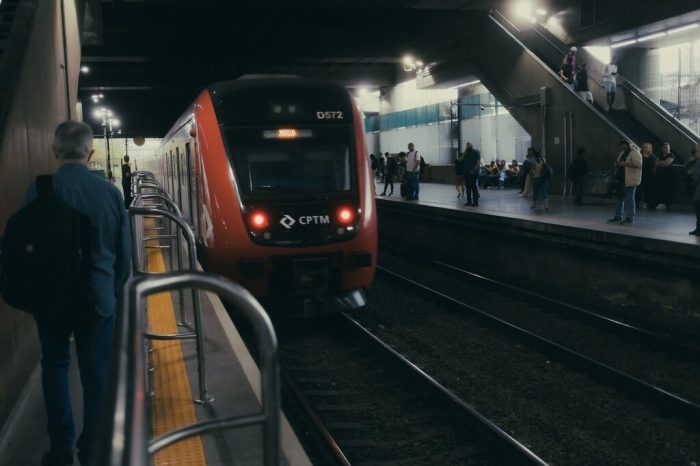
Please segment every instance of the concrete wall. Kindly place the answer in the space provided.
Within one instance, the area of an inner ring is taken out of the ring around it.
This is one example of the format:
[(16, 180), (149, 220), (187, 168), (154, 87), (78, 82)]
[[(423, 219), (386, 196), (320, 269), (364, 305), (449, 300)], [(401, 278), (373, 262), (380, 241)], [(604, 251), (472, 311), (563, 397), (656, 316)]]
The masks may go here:
[[(14, 90), (5, 126), (0, 129), (3, 133), (0, 153), (0, 232), (4, 232), (7, 219), (20, 205), (29, 183), (36, 175), (53, 171), (56, 166), (51, 150), (53, 132), (57, 124), (75, 114), (80, 62), (80, 41), (78, 11), (82, 11), (81, 0), (64, 0), (62, 15), (60, 0), (38, 0), (33, 25), (17, 84)], [(0, 426), (4, 423), (31, 372), (36, 368), (39, 356), (39, 348), (32, 317), (12, 309), (0, 300)], [(65, 51), (62, 16), (65, 18)]]

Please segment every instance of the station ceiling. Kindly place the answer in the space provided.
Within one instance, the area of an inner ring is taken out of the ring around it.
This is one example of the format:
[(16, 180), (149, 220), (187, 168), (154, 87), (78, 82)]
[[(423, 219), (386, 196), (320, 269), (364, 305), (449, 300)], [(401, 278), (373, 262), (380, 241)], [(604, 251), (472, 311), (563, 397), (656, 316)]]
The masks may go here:
[(207, 84), (221, 80), (234, 79), (246, 74), (286, 74), (337, 80), (349, 86), (366, 85), (373, 87), (395, 84), (401, 58), (408, 53), (427, 61), (439, 54), (453, 36), (465, 30), (472, 15), (496, 6), (497, 0), (181, 0), (89, 0), (83, 31), (83, 63), (90, 71), (81, 75), (79, 90), (87, 120), (93, 123), (97, 132), (102, 131), (92, 115), (96, 105), (90, 99), (91, 94), (103, 94), (106, 98), (98, 105), (109, 107), (121, 120), (124, 134), (131, 136), (162, 137), (186, 107)]

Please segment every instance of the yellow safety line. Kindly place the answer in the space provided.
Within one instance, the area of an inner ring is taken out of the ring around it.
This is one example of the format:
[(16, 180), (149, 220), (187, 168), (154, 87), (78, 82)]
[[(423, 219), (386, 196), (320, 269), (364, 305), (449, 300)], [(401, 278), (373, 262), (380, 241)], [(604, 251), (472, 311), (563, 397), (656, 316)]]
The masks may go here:
[[(151, 358), (154, 367), (153, 380), (155, 395), (153, 402), (153, 428), (155, 437), (177, 428), (197, 422), (193, 402), (193, 398), (181, 345), (177, 340), (162, 341), (154, 340)], [(200, 436), (178, 442), (156, 454), (154, 459), (157, 466), (164, 465), (206, 465), (203, 445)], [(170, 293), (161, 293), (148, 297), (148, 319), (150, 332), (167, 334), (178, 332), (173, 305)], [(158, 250), (151, 250), (147, 255), (147, 270), (154, 272), (162, 272), (166, 270), (162, 253)]]

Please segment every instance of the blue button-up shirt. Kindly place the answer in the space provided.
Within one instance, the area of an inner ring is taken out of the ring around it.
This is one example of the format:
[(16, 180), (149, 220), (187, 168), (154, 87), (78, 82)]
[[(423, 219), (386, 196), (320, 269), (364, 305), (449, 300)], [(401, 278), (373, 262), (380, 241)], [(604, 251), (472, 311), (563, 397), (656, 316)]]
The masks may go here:
[[(117, 298), (130, 274), (131, 266), (131, 243), (129, 221), (121, 193), (117, 188), (105, 180), (91, 173), (85, 164), (79, 163), (64, 163), (53, 176), (53, 187), (56, 194), (72, 207), (88, 217), (91, 224), (91, 253), (92, 261), (91, 280), (95, 297), (96, 313), (103, 316), (111, 316), (116, 312)], [(26, 205), (37, 197), (36, 182), (32, 182), (23, 205)]]

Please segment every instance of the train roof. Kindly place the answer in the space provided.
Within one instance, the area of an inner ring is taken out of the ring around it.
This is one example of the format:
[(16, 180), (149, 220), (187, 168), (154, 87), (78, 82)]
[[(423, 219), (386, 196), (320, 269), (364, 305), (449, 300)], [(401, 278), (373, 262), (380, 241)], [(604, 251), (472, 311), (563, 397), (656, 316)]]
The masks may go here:
[(316, 112), (342, 112), (346, 121), (351, 122), (353, 101), (344, 86), (335, 82), (298, 78), (254, 78), (220, 82), (207, 86), (209, 91), (220, 125), (246, 125), (269, 124), (278, 122), (293, 123), (305, 123), (318, 122)]

